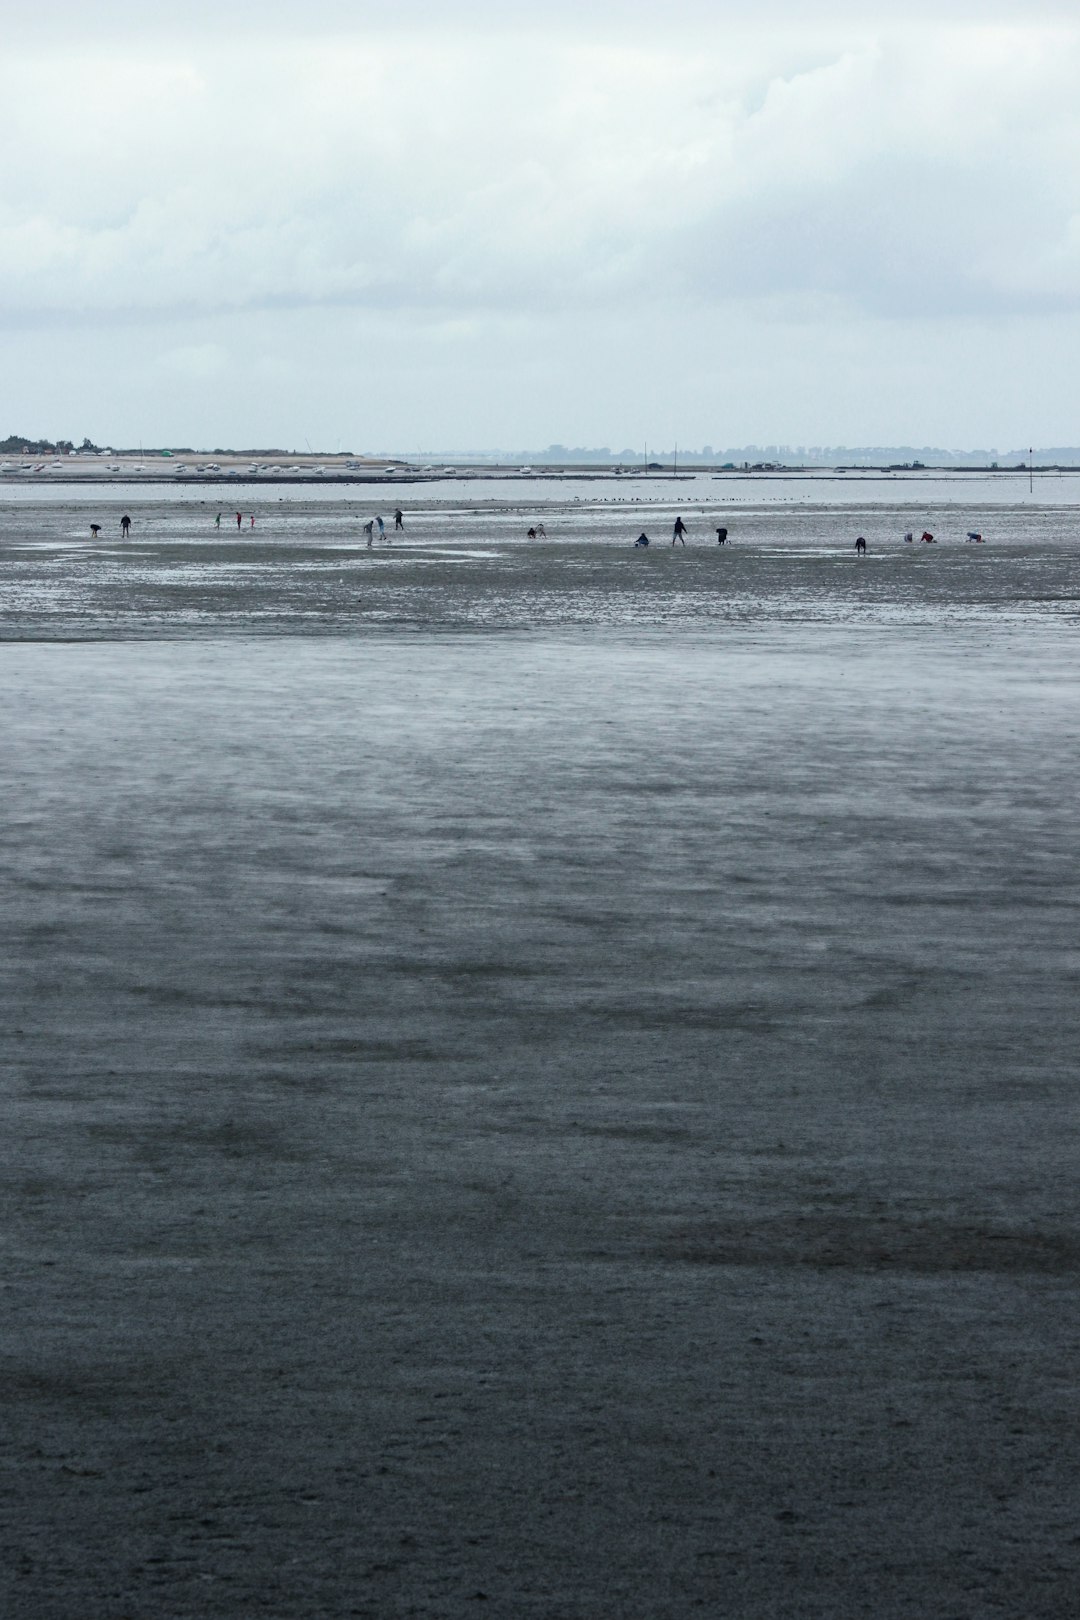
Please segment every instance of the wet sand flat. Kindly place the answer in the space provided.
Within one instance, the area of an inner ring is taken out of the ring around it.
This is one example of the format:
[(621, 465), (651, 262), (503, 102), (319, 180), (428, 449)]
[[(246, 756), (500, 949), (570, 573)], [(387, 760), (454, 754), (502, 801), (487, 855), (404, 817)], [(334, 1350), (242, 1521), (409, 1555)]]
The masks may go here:
[(5, 531), (0, 657), (5, 689), (0, 850), (4, 1245), (3, 1611), (15, 1617), (458, 1616), (1064, 1617), (1075, 1612), (1080, 1238), (1076, 1088), (1080, 984), (1076, 564), (1051, 524), (998, 549), (853, 561), (828, 535), (767, 528), (740, 554), (633, 555), (584, 537), (530, 551), (472, 521), (397, 556), (341, 552), (333, 523), (232, 549), (163, 530), (118, 559), (77, 552), (48, 516)]

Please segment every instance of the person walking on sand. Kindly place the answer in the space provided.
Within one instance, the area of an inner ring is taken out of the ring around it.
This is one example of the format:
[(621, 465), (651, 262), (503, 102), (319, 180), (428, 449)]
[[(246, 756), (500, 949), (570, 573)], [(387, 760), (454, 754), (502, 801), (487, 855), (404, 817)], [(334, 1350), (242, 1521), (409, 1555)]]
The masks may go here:
[(727, 541), (728, 529), (725, 527), (718, 527), (716, 530), (718, 545), (724, 545)]
[(221, 522), (221, 511), (215, 517), (214, 525), (216, 529), (220, 530)]
[(380, 539), (383, 539), (385, 535), (385, 528), (384, 521), (381, 516), (376, 516), (375, 521), (378, 527)]
[(366, 546), (370, 549), (373, 544), (373, 540), (374, 520), (370, 520), (362, 526), (366, 535)]
[(394, 511), (394, 524), (395, 532), (399, 531), (403, 531), (404, 526), (403, 521), (403, 510), (399, 508)]
[(131, 526), (131, 521), (130, 516), (125, 513), (121, 518), (120, 525), (122, 532), (122, 537), (127, 540)]
[(680, 513), (676, 518), (673, 531), (672, 547), (678, 542), (685, 546), (685, 539), (684, 537), (687, 530)]
[(539, 523), (536, 527), (536, 533), (538, 537), (546, 538), (546, 531), (543, 523)]
[(255, 516), (253, 513), (250, 517), (250, 527), (252, 530), (255, 526)]
[(235, 515), (237, 529), (240, 530), (242, 526), (242, 513), (238, 511)]

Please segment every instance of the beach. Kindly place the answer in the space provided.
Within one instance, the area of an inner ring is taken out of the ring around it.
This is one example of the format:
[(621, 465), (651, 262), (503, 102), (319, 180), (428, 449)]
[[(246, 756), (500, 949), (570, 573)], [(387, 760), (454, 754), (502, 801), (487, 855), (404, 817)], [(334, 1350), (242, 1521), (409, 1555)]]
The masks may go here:
[[(296, 1616), (777, 1617), (1065, 1617), (1075, 1612), (1080, 1231), (1075, 1090), (1080, 962), (1078, 567), (1071, 505), (899, 497), (730, 507), (699, 484), (692, 502), (505, 498), (440, 491), (406, 506), (404, 534), (367, 549), (371, 497), (232, 501), (132, 498), (92, 543), (90, 505), (54, 492), (0, 506), (0, 653), (5, 681), (2, 995), (5, 1445), (4, 1612), (18, 1620)], [(677, 510), (691, 527), (686, 549), (669, 545)]]

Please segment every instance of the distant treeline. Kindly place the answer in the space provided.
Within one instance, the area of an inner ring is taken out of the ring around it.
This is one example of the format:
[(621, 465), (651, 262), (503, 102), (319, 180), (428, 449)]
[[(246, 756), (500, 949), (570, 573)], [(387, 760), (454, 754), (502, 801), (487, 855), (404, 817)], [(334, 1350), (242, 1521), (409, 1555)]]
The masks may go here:
[(146, 446), (130, 447), (114, 446), (102, 447), (85, 437), (77, 447), (72, 441), (62, 439), (54, 441), (13, 434), (0, 441), (0, 453), (39, 455), (78, 452), (120, 456), (171, 457), (179, 455), (195, 455), (279, 457), (295, 453), (280, 448), (232, 449), (222, 447), (198, 451), (190, 446), (152, 447)]
[(58, 453), (70, 453), (77, 448), (84, 452), (101, 453), (101, 447), (97, 446), (89, 438), (84, 438), (80, 446), (76, 447), (72, 441), (61, 439), (54, 442), (46, 439), (37, 439), (27, 436), (12, 434), (0, 442), (0, 453), (23, 453), (35, 455)]
[(0, 453), (27, 453), (36, 455), (70, 451), (75, 448), (71, 441), (60, 440), (55, 443), (47, 440), (38, 440), (18, 435), (10, 435), (0, 443)]

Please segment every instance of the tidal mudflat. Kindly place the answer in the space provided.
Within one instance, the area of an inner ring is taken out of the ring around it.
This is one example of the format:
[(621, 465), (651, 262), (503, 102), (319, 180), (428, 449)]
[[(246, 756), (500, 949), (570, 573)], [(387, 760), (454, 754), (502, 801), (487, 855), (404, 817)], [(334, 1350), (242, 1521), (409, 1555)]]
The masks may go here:
[(758, 516), (738, 546), (633, 554), (606, 519), (568, 513), (562, 541), (523, 547), (516, 515), (422, 513), (402, 547), (366, 554), (340, 512), (261, 518), (257, 538), (213, 537), (179, 511), (138, 511), (131, 545), (88, 545), (78, 513), (8, 512), (0, 537), (3, 963), (3, 1612), (20, 1620), (304, 1616), (815, 1617), (1071, 1617), (1080, 1580), (1077, 1052), (1080, 1048), (1080, 686), (1077, 651), (1080, 569), (1058, 515), (1024, 512), (994, 546), (849, 551), (851, 518)]

